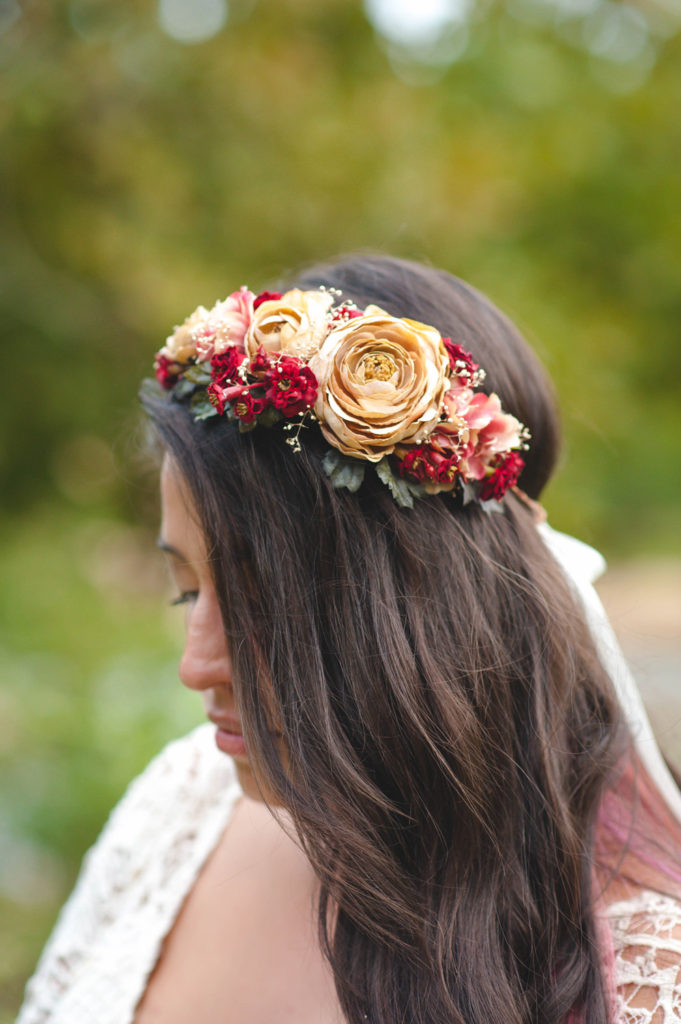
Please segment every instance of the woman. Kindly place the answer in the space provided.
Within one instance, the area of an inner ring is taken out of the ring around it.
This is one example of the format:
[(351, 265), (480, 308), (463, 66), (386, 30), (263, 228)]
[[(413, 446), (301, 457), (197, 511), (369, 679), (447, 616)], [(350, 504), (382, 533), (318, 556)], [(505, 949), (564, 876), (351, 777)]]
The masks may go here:
[(279, 293), (236, 292), (210, 310), (197, 309), (155, 358), (158, 386), (143, 395), (163, 448), (161, 546), (168, 552), (187, 619), (180, 679), (201, 695), (212, 723), (166, 749), (125, 795), (92, 852), (28, 991), (20, 1023), (49, 1022), (353, 1022), (438, 1024), (664, 1022), (681, 1019), (681, 920), (679, 850), (681, 799), (660, 757), (589, 583), (600, 556), (543, 525), (537, 500), (556, 463), (558, 431), (551, 389), (534, 355), (510, 323), (480, 294), (444, 272), (385, 257), (361, 257), (308, 269)]

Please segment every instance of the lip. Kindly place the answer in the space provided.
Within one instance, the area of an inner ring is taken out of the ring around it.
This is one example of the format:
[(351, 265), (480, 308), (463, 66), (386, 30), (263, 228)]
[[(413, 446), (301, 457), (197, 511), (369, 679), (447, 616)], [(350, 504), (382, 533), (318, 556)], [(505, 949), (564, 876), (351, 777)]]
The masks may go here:
[(245, 742), (241, 729), (241, 723), (236, 719), (225, 716), (218, 716), (210, 714), (209, 718), (216, 726), (215, 742), (219, 750), (231, 756), (243, 758), (247, 757)]

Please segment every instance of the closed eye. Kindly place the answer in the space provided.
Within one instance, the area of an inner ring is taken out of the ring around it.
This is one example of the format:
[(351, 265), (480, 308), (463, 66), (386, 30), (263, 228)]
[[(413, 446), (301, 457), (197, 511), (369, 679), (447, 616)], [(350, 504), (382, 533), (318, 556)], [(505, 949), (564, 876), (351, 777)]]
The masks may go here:
[(198, 591), (192, 590), (184, 591), (177, 597), (170, 601), (170, 606), (175, 606), (185, 604), (197, 599), (198, 597)]

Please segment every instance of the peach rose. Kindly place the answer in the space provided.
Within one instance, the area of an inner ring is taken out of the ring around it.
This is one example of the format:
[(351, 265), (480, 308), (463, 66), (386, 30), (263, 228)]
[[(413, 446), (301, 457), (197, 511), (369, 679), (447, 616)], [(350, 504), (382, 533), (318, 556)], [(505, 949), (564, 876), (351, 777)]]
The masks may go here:
[(281, 298), (262, 302), (254, 312), (252, 322), (245, 338), (246, 353), (253, 359), (261, 346), (267, 353), (292, 355), (306, 361), (318, 350), (329, 329), (328, 312), (334, 300), (331, 294), (320, 290), (308, 291), (294, 289), (285, 293)]
[(309, 364), (319, 383), (318, 397), (314, 407), (326, 440), (347, 455), (376, 462), (393, 451), (398, 443), (417, 443), (425, 439), (438, 423), (444, 394), (448, 386), (449, 358), (437, 329), (417, 322), (371, 311), (372, 314), (352, 319), (347, 325), (331, 332)]
[(173, 361), (184, 364), (195, 358), (199, 361), (208, 361), (215, 355), (223, 353), (231, 344), (243, 350), (243, 342), (253, 314), (253, 293), (243, 286), (224, 300), (217, 303), (209, 311), (201, 305), (180, 325), (168, 339), (160, 354)]

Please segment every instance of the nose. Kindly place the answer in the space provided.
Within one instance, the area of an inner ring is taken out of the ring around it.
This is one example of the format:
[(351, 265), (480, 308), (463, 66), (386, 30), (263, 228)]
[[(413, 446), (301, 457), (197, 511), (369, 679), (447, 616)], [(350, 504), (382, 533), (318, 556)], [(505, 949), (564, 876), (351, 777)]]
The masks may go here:
[(211, 688), (222, 687), (232, 688), (232, 678), (231, 662), (217, 598), (213, 592), (201, 592), (188, 611), (186, 627), (185, 644), (178, 671), (182, 684), (188, 688), (197, 691), (203, 691)]

